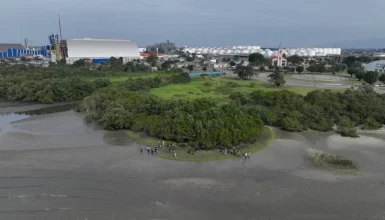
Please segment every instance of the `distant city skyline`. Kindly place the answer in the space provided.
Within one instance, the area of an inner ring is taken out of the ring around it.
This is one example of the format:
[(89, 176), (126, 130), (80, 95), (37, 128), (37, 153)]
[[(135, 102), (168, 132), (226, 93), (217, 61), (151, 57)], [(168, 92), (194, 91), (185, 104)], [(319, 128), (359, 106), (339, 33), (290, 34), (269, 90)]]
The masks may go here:
[[(281, 41), (283, 47), (312, 47), (324, 45), (332, 47), (344, 42), (362, 42), (362, 39), (377, 39), (372, 46), (385, 47), (385, 31), (382, 27), (382, 15), (385, 8), (385, 0), (371, 0), (367, 1), (355, 0), (277, 0), (273, 1), (257, 0), (245, 0), (238, 2), (223, 0), (150, 0), (144, 1), (138, 0), (122, 1), (124, 0), (94, 1), (87, 0), (79, 1), (74, 0), (60, 1), (37, 0), (33, 1), (21, 0), (2, 2), (2, 17), (7, 19), (0, 23), (0, 29), (3, 30), (0, 36), (0, 43), (23, 43), (26, 36), (35, 45), (44, 45), (48, 43), (48, 33), (59, 33), (58, 22), (58, 12), (62, 17), (63, 38), (81, 38), (85, 37), (98, 38), (126, 39), (135, 41), (141, 47), (157, 42), (164, 42), (168, 40), (175, 43), (179, 46), (207, 46), (258, 45), (264, 47), (277, 47)], [(367, 42), (362, 45), (371, 45), (371, 42)]]

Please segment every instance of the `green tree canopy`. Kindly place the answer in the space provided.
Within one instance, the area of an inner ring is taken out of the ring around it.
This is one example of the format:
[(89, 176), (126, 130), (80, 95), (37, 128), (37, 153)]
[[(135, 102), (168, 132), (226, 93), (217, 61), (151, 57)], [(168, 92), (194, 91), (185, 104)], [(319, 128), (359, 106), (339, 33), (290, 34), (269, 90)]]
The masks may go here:
[(363, 80), (369, 84), (371, 84), (371, 85), (377, 82), (379, 78), (379, 73), (374, 71), (369, 71), (365, 73), (363, 79)]
[(148, 58), (147, 56), (147, 62), (152, 66), (156, 66), (157, 64), (158, 59), (159, 59), (155, 54), (151, 54)]
[(351, 121), (348, 116), (343, 116), (339, 121), (337, 125), (337, 132), (339, 132), (342, 136), (353, 137), (358, 137), (356, 128), (355, 127), (354, 122)]
[(304, 60), (304, 58), (300, 56), (296, 55), (294, 55), (287, 58), (288, 63), (289, 62), (293, 64), (293, 65), (297, 65), (302, 63)]
[(74, 67), (85, 67), (90, 66), (88, 65), (92, 62), (88, 59), (78, 59), (80, 60), (76, 60), (72, 65)]
[(347, 70), (348, 74), (352, 75), (351, 76), (351, 77), (356, 74), (359, 70), (358, 68), (353, 67), (349, 67)]
[(236, 73), (234, 74), (237, 74), (239, 78), (244, 80), (251, 79), (251, 78), (254, 74), (254, 73), (251, 66), (247, 66), (237, 65), (237, 66), (234, 72)]
[(316, 72), (323, 73), (321, 72), (326, 72), (325, 64), (321, 63), (317, 64), (316, 65)]
[(194, 70), (194, 65), (188, 65), (187, 68), (188, 69), (190, 73)]
[(161, 64), (162, 71), (163, 70), (168, 70), (172, 67), (170, 66), (174, 63), (173, 62), (168, 60), (164, 62)]
[(282, 86), (287, 82), (284, 79), (284, 75), (280, 73), (280, 72), (276, 70), (277, 71), (273, 71), (275, 72), (269, 75), (270, 79), (269, 81), (274, 84), (274, 85), (278, 87)]
[(355, 77), (360, 81), (364, 78), (365, 72), (363, 69), (357, 69), (355, 72)]
[(318, 70), (317, 65), (316, 64), (312, 64), (314, 65), (309, 65), (311, 66), (307, 67), (307, 71), (311, 72), (312, 73), (319, 71)]
[(381, 74), (379, 77), (379, 81), (384, 84), (385, 84), (385, 74)]
[(297, 65), (296, 70), (300, 75), (304, 70), (304, 67), (302, 66), (298, 66)]
[(377, 120), (372, 117), (368, 117), (370, 118), (365, 119), (364, 123), (362, 127), (363, 129), (370, 130), (376, 130), (382, 128), (382, 124), (376, 121)]
[(263, 65), (267, 63), (267, 60), (262, 54), (258, 53), (252, 53), (254, 54), (250, 54), (248, 59), (250, 63), (251, 64), (256, 66)]

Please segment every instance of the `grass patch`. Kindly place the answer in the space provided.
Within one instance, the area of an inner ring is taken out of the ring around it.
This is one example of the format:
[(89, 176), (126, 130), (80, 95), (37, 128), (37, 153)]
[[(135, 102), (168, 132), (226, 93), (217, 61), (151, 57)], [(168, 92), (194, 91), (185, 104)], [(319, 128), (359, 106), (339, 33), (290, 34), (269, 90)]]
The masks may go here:
[[(173, 156), (173, 153), (168, 151), (168, 149), (161, 149), (158, 155), (160, 158), (178, 161), (193, 162), (200, 162), (215, 161), (227, 159), (234, 159), (240, 157), (234, 156), (229, 154), (225, 155), (218, 150), (205, 151), (201, 150), (197, 151), (193, 155), (188, 153), (188, 148), (176, 148), (176, 157)], [(250, 153), (248, 152), (254, 153), (268, 146), (275, 138), (275, 134), (271, 128), (265, 127), (263, 132), (259, 140), (255, 143), (247, 146), (241, 150), (241, 155), (245, 153)]]
[(314, 153), (310, 153), (307, 159), (311, 165), (317, 168), (324, 169), (332, 171), (336, 171), (343, 174), (354, 174), (358, 172), (358, 166), (351, 160), (339, 155), (335, 155), (321, 152), (312, 152)]
[[(295, 86), (285, 85), (282, 87), (275, 87), (271, 84), (267, 82), (260, 81), (254, 80), (238, 80), (231, 78), (212, 78), (209, 82), (210, 86), (206, 86), (209, 79), (196, 79), (189, 83), (183, 84), (174, 84), (159, 88), (150, 89), (150, 93), (166, 99), (183, 98), (181, 99), (189, 100), (199, 98), (211, 98), (227, 100), (227, 98), (232, 91), (248, 93), (259, 90), (268, 91), (266, 92), (275, 91), (286, 90), (300, 94), (305, 95), (312, 91), (317, 90), (323, 90), (323, 89), (306, 86)], [(344, 89), (332, 89), (332, 91), (337, 92), (342, 92)]]
[(140, 134), (132, 131), (127, 131), (126, 133), (128, 137), (136, 141), (140, 139), (141, 139), (141, 138)]
[(169, 73), (163, 72), (149, 72), (145, 73), (127, 73), (123, 75), (119, 76), (114, 76), (96, 77), (86, 77), (83, 79), (85, 79), (89, 81), (93, 81), (97, 79), (103, 78), (107, 79), (112, 83), (116, 83), (125, 81), (129, 79), (146, 78), (154, 78), (154, 77), (163, 75)]
[(126, 131), (127, 136), (135, 141), (136, 143), (152, 147), (155, 147), (160, 140), (156, 138), (150, 137), (144, 134), (132, 131), (128, 130), (130, 131)]

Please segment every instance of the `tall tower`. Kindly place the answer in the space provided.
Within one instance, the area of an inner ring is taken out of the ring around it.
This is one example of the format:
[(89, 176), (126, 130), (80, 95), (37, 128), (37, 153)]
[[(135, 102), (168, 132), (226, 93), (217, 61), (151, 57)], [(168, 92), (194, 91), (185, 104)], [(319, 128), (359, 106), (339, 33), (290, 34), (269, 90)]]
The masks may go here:
[(58, 22), (59, 20), (59, 24), (60, 38), (60, 42), (62, 39), (62, 32), (61, 21), (60, 14), (58, 14), (58, 20), (59, 18)]
[(49, 35), (50, 45), (50, 52), (51, 58), (53, 54), (54, 56), (54, 57), (56, 61), (60, 61), (61, 57), (59, 41), (59, 35), (57, 34), (51, 34)]
[(24, 41), (25, 45), (24, 44), (26, 50), (27, 49), (29, 48), (28, 42), (28, 39), (26, 37), (25, 39), (25, 43)]
[(283, 51), (280, 47), (278, 50), (277, 59), (277, 66), (281, 67), (283, 64)]

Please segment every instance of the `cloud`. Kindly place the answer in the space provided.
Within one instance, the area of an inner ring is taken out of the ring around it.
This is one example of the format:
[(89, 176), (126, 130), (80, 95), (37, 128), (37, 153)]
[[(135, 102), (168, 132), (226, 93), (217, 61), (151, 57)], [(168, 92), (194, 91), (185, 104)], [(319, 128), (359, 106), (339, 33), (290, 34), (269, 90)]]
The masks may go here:
[(63, 36), (70, 38), (90, 37), (97, 38), (110, 38), (129, 39), (137, 41), (140, 45), (144, 45), (169, 39), (181, 45), (200, 45), (204, 46), (217, 45), (252, 44), (266, 46), (274, 45), (281, 40), (293, 45), (301, 45), (318, 44), (338, 40), (385, 36), (385, 30), (381, 30), (382, 22), (382, 10), (385, 6), (385, 0), (372, 0), (368, 1), (356, 0), (277, 0), (273, 1), (259, 0), (244, 0), (240, 1), (216, 0), (107, 0), (68, 0), (64, 1), (54, 0), (15, 0), (2, 3), (2, 17), (7, 18), (7, 22), (0, 22), (0, 30), (7, 30), (2, 35), (3, 41), (14, 42), (22, 42), (26, 36), (38, 44), (47, 44), (46, 36), (51, 32), (58, 32), (57, 13), (62, 14)]

